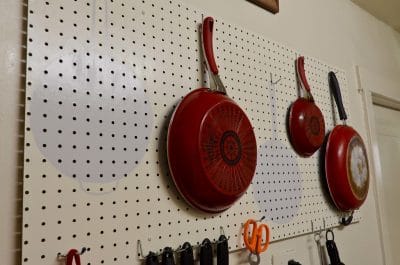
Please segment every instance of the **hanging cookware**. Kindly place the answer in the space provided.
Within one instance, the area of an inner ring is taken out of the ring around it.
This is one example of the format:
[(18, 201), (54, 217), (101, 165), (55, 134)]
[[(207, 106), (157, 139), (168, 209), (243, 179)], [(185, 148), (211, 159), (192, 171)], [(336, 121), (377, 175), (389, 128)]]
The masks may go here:
[(252, 180), (255, 171), (257, 154), (256, 140), (251, 123), (242, 109), (231, 99), (226, 95), (226, 91), (218, 75), (218, 69), (214, 58), (212, 46), (212, 33), (214, 21), (212, 17), (206, 17), (202, 26), (202, 42), (206, 61), (217, 86), (218, 91), (207, 88), (199, 88), (186, 95), (175, 110), (169, 125), (167, 144), (168, 160), (172, 177), (179, 191), (188, 203), (206, 212), (220, 212), (228, 208), (246, 191)]
[(297, 99), (290, 107), (288, 121), (288, 128), (290, 141), (295, 151), (300, 155), (304, 157), (310, 157), (315, 151), (319, 149), (323, 142), (325, 134), (325, 125), (324, 118), (321, 111), (315, 103), (314, 99), (311, 93), (310, 87), (306, 78), (304, 66), (304, 57), (300, 56), (296, 61), (296, 71), (299, 85), (302, 96)]
[(329, 72), (329, 84), (337, 106), (340, 119), (344, 123), (341, 125), (336, 125), (329, 135), (326, 144), (324, 167), (327, 185), (332, 199), (337, 208), (342, 211), (353, 211), (361, 206), (365, 200), (367, 196), (369, 184), (369, 174), (368, 159), (364, 143), (360, 135), (351, 127), (346, 125), (347, 115), (345, 111), (338, 81), (334, 72)]

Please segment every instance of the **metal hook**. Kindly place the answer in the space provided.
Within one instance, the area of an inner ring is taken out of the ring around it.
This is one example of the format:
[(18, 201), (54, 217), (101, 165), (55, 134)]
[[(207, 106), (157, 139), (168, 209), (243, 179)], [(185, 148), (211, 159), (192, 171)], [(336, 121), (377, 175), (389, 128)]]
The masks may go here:
[[(82, 247), (81, 251), (77, 253), (79, 256), (83, 255), (87, 250), (87, 248), (86, 247)], [(58, 252), (57, 256), (59, 259), (64, 258), (65, 258), (68, 256), (65, 254), (66, 255), (59, 253)]]
[(339, 222), (341, 225), (347, 226), (350, 225), (353, 219), (354, 212), (353, 210), (348, 218), (347, 216), (347, 219), (344, 217), (343, 216)]
[(261, 219), (255, 221), (259, 222), (263, 221), (266, 217), (267, 216), (262, 216)]
[(139, 238), (137, 241), (137, 250), (138, 256), (143, 257), (141, 258), (146, 258), (146, 256), (144, 256), (142, 248), (141, 240)]
[[(255, 222), (259, 222), (263, 221), (266, 217), (267, 216), (262, 216), (260, 219), (256, 220), (255, 221)], [(243, 223), (241, 223), (241, 225), (243, 228), (245, 224)]]
[(279, 83), (281, 81), (282, 77), (281, 76), (278, 80), (273, 83), (275, 85)]
[(318, 243), (319, 241), (320, 243), (321, 237), (321, 230), (317, 231), (314, 230), (314, 223), (312, 219), (311, 222), (312, 232), (314, 237), (314, 241)]
[(276, 81), (274, 83), (273, 79), (273, 75), (271, 71), (270, 73), (270, 80), (271, 84), (276, 85), (277, 84), (281, 81), (282, 77), (280, 75), (280, 78)]
[[(230, 238), (230, 236), (226, 237), (225, 234), (223, 226), (220, 226), (220, 236), (219, 239), (214, 242), (216, 244), (222, 243), (228, 241)], [(220, 238), (223, 237), (222, 241)]]
[(223, 226), (220, 226), (220, 233), (221, 235), (225, 235), (224, 229)]
[(279, 79), (274, 82), (273, 80), (273, 76), (271, 71), (269, 74), (269, 76), (271, 80), (271, 84), (273, 85), (277, 85), (282, 79), (281, 75), (280, 77), (279, 75)]
[(314, 230), (314, 223), (312, 219), (311, 222), (312, 233), (320, 234), (321, 232), (326, 230), (326, 223), (325, 218), (322, 219), (323, 223), (323, 230), (321, 227), (317, 230)]

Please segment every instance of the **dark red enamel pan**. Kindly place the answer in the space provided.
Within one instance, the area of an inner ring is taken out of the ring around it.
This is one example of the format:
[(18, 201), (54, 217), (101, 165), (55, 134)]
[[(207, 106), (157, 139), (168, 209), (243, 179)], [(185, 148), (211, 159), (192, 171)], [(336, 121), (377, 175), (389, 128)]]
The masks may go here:
[(290, 107), (289, 112), (288, 123), (289, 135), (290, 141), (295, 151), (300, 155), (304, 157), (308, 157), (318, 150), (323, 143), (325, 135), (325, 125), (324, 118), (321, 111), (316, 104), (311, 93), (309, 85), (306, 78), (304, 67), (304, 57), (299, 57), (296, 61), (296, 70), (301, 94), (304, 94), (296, 100)]
[(352, 212), (360, 207), (364, 202), (367, 196), (369, 184), (369, 172), (368, 159), (364, 143), (360, 135), (351, 127), (346, 125), (347, 115), (345, 111), (338, 81), (335, 74), (329, 71), (329, 84), (337, 106), (340, 118), (343, 122), (342, 126), (337, 124), (328, 136), (325, 153), (325, 172), (326, 180), (331, 197), (334, 203), (339, 210), (347, 212)]
[(181, 194), (190, 205), (207, 212), (221, 212), (230, 207), (246, 190), (250, 184), (255, 172), (257, 155), (256, 140), (252, 126), (244, 111), (231, 99), (226, 95), (226, 91), (218, 75), (218, 69), (214, 57), (212, 46), (212, 33), (214, 21), (210, 16), (203, 20), (202, 31), (202, 38), (203, 48), (209, 70), (217, 85), (217, 91), (209, 88), (199, 88), (186, 95), (176, 108), (174, 112), (168, 128), (167, 145), (169, 168), (176, 186)]

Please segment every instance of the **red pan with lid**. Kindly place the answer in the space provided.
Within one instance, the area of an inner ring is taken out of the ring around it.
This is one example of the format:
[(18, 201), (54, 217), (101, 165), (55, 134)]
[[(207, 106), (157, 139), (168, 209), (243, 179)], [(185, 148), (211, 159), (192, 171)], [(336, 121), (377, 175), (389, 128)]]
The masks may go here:
[(303, 96), (298, 98), (291, 106), (289, 112), (288, 123), (289, 135), (290, 141), (295, 151), (300, 155), (304, 157), (309, 157), (317, 150), (318, 150), (323, 143), (325, 135), (325, 125), (324, 118), (321, 111), (315, 103), (308, 83), (306, 78), (304, 66), (304, 57), (300, 56), (296, 61), (296, 71), (301, 92)]
[(217, 91), (209, 88), (199, 88), (186, 95), (176, 108), (174, 112), (168, 128), (167, 144), (168, 160), (171, 174), (177, 188), (188, 203), (201, 210), (208, 212), (220, 212), (227, 209), (246, 191), (252, 180), (255, 171), (257, 154), (256, 140), (252, 126), (244, 111), (231, 99), (227, 96), (226, 91), (218, 75), (218, 69), (214, 57), (212, 46), (212, 35), (214, 20), (210, 16), (203, 20), (202, 31), (202, 42), (208, 68), (217, 86)]
[[(336, 125), (329, 135), (327, 140), (324, 160), (326, 181), (328, 186), (331, 197), (334, 203), (339, 210), (347, 212), (352, 212), (360, 207), (364, 202), (367, 196), (369, 184), (369, 174), (368, 159), (364, 143), (360, 135), (351, 127), (345, 124), (347, 117), (342, 100), (339, 84), (334, 72), (329, 72), (329, 84), (337, 106), (340, 119), (344, 123), (341, 125)], [(342, 221), (345, 225), (351, 222), (352, 215), (347, 221)]]

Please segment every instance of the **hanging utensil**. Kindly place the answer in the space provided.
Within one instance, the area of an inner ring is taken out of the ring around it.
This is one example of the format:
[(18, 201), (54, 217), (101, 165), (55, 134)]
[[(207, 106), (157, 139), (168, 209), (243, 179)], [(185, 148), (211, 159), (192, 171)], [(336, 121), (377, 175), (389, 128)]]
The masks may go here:
[[(270, 233), (268, 225), (264, 224), (260, 224), (258, 225), (256, 220), (252, 219), (248, 219), (244, 225), (244, 234), (243, 232), (244, 241), (246, 248), (252, 253), (258, 255), (263, 252), (266, 251), (269, 245), (270, 239)], [(251, 232), (250, 231), (250, 227), (252, 227)]]
[[(344, 265), (346, 264), (342, 263), (340, 259), (338, 250), (334, 240), (334, 234), (332, 230), (330, 229), (329, 228), (326, 232), (326, 246), (330, 260), (330, 265)], [(328, 235), (329, 233), (332, 237), (332, 239), (328, 239)]]
[(175, 265), (173, 250), (173, 249), (169, 247), (165, 247), (162, 254), (162, 265)]
[(182, 250), (180, 252), (180, 265), (194, 265), (194, 260), (193, 249), (190, 243), (189, 242), (185, 242), (182, 246)]
[(217, 243), (217, 265), (229, 265), (229, 253), (228, 240), (225, 235), (220, 235), (220, 236)]
[(149, 252), (149, 253), (146, 257), (146, 259), (145, 264), (148, 265), (159, 265), (158, 256), (153, 252)]
[(317, 249), (320, 262), (320, 265), (328, 265), (325, 254), (323, 245), (321, 243), (321, 231), (317, 231), (319, 232), (314, 233), (314, 241), (315, 241), (317, 245)]
[(288, 128), (290, 141), (295, 151), (300, 155), (304, 157), (310, 157), (315, 151), (319, 149), (323, 142), (325, 134), (325, 125), (324, 118), (321, 111), (315, 103), (314, 99), (311, 93), (310, 87), (306, 78), (304, 66), (304, 57), (300, 56), (296, 61), (296, 71), (299, 85), (304, 96), (299, 98), (290, 106), (288, 120)]
[(207, 238), (203, 240), (203, 241), (200, 248), (200, 265), (212, 265), (213, 263), (213, 253), (211, 241)]

